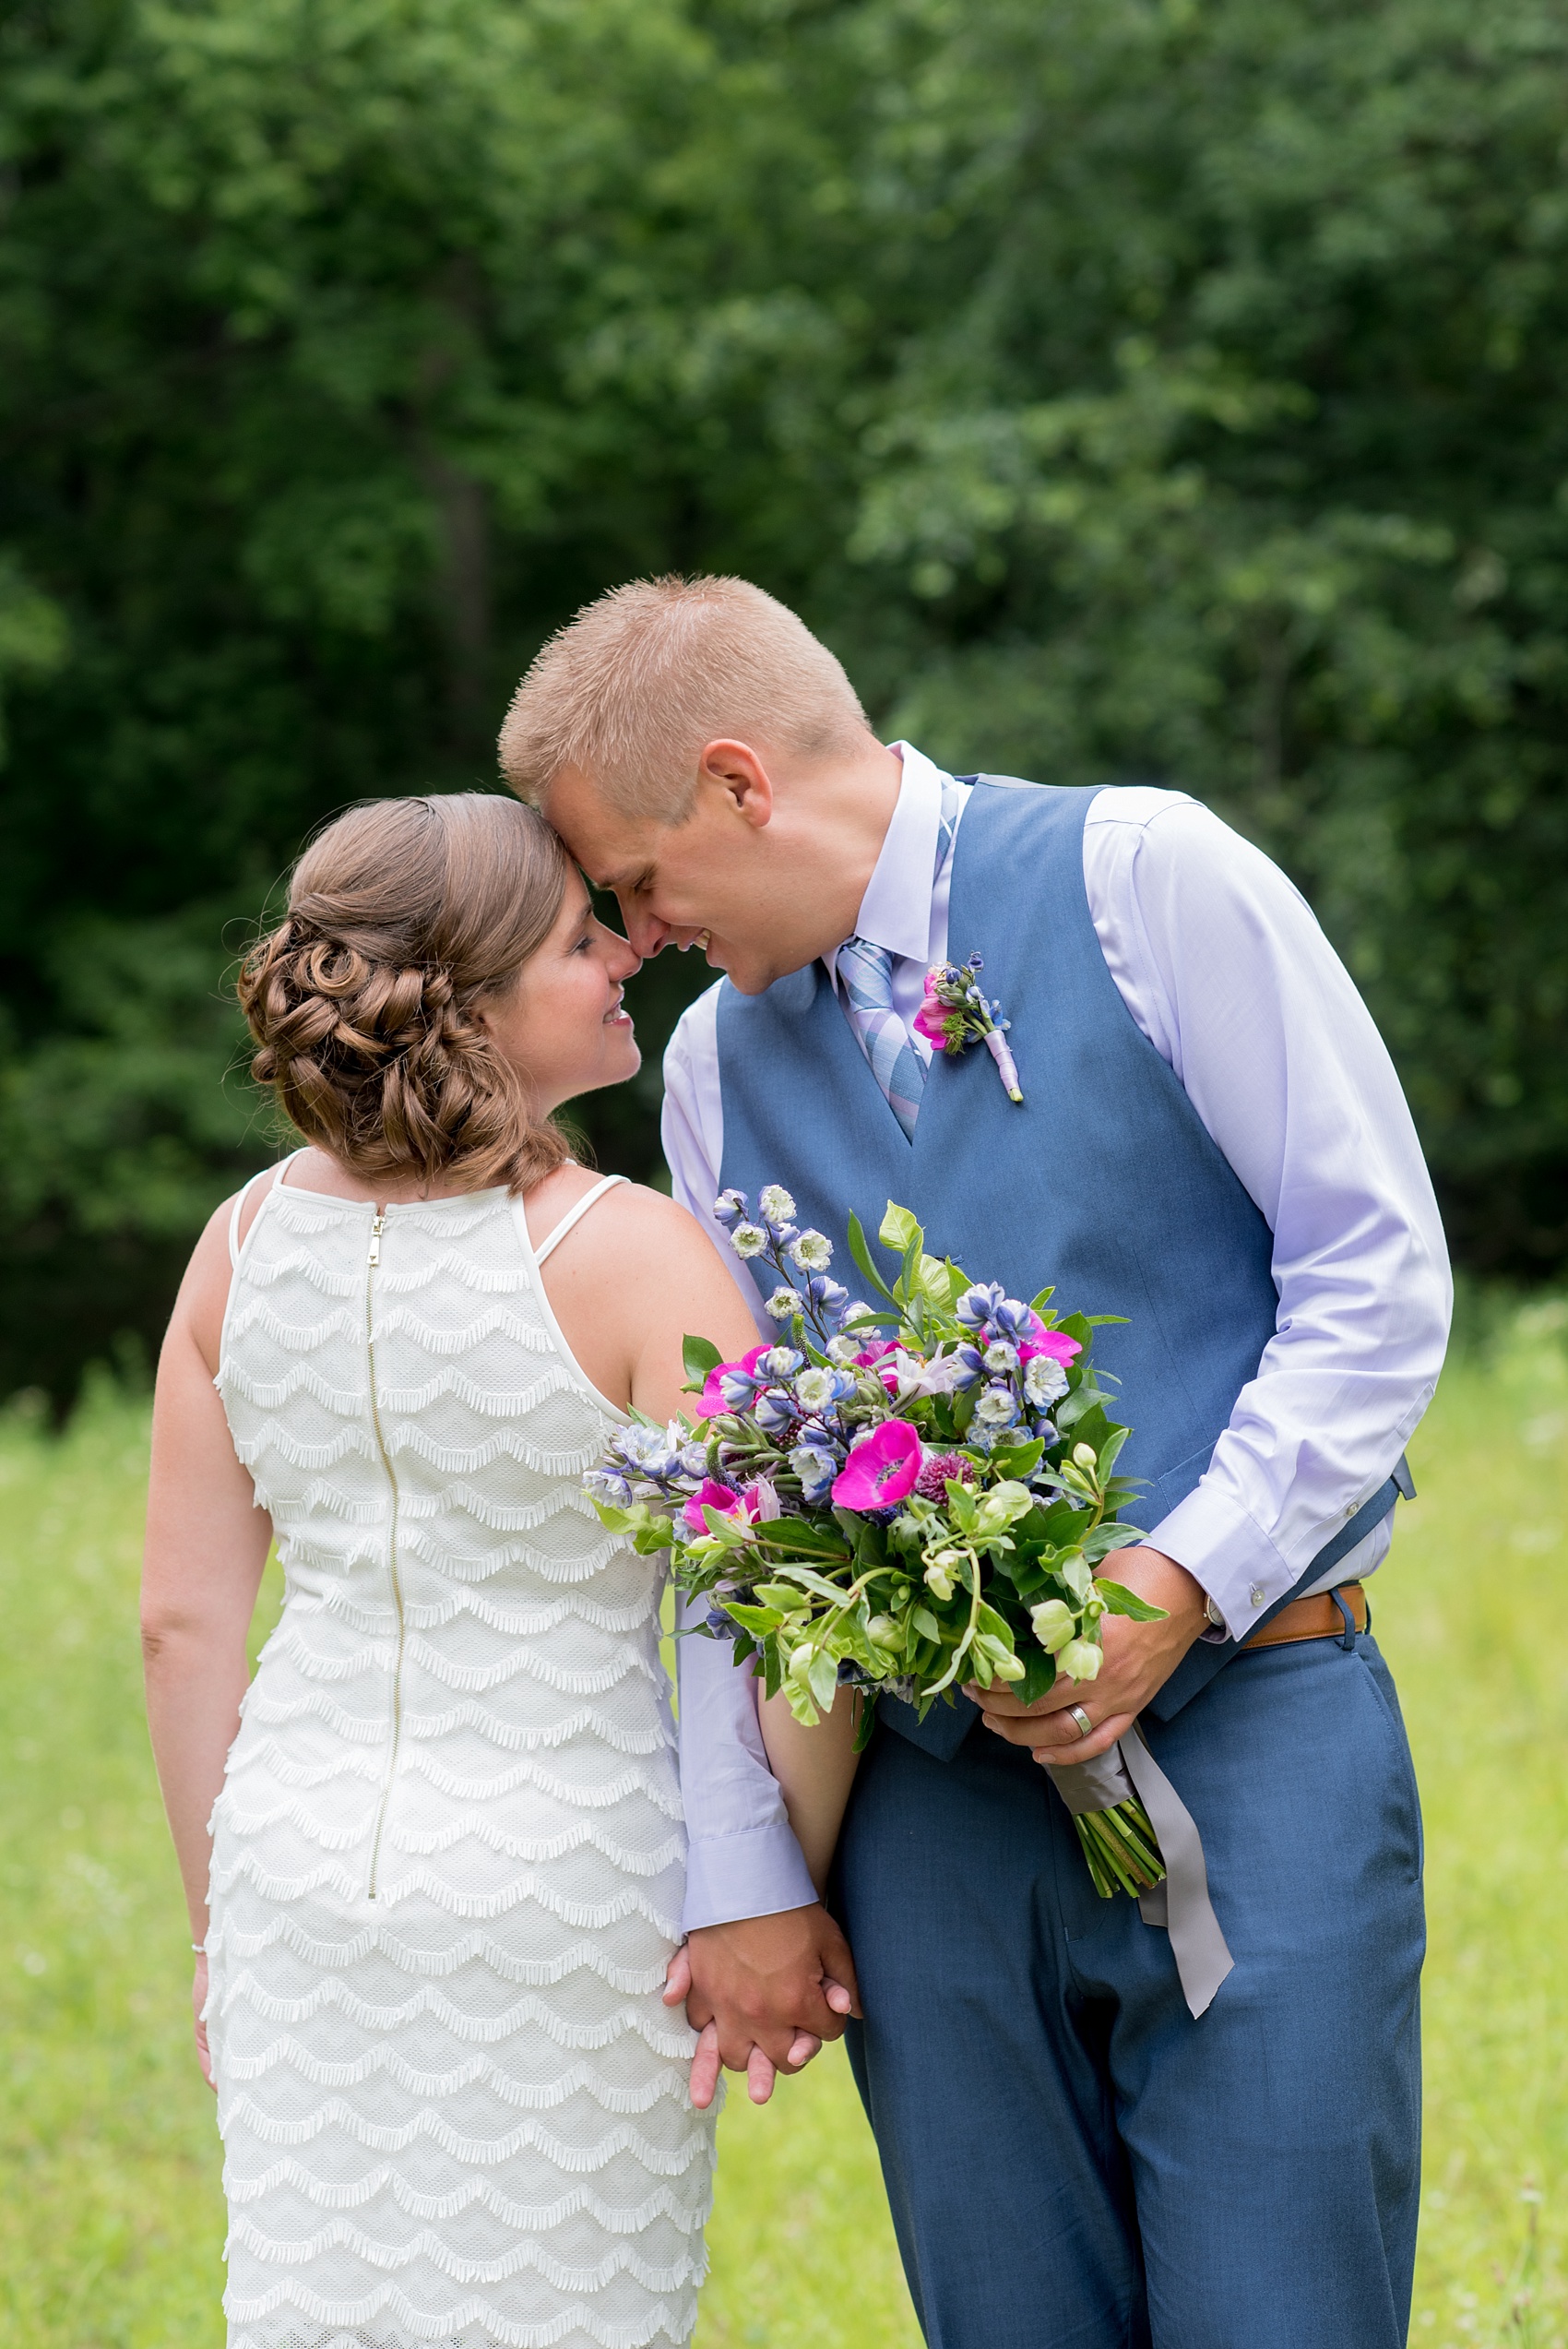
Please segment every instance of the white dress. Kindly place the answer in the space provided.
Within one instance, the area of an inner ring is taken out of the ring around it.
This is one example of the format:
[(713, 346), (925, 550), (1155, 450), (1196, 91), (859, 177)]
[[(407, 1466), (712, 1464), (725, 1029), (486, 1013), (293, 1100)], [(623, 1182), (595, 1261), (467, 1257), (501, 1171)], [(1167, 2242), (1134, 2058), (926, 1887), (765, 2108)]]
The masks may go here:
[(246, 1698), (212, 1826), (209, 2026), (225, 2157), (230, 2349), (627, 2349), (686, 2341), (694, 2325), (713, 2158), (712, 2117), (694, 2112), (685, 2084), (693, 2034), (659, 1996), (681, 1917), (685, 1849), (652, 1563), (606, 1536), (579, 1487), (619, 1414), (576, 1367), (547, 1303), (520, 1205), (500, 1189), (386, 1211), (274, 1182), (236, 1258), (218, 1384), (237, 1449), (275, 1522), (287, 1602)]

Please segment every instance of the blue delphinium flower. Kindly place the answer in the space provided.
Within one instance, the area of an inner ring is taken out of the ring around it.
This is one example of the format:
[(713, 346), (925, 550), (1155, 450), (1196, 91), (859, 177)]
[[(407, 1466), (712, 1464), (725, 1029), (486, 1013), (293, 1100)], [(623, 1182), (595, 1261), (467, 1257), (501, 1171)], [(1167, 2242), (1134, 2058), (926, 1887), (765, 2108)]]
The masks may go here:
[(748, 1204), (745, 1195), (731, 1186), (722, 1191), (714, 1202), (713, 1212), (716, 1221), (727, 1230), (731, 1229), (747, 1214)]
[(623, 1508), (628, 1507), (633, 1497), (631, 1485), (627, 1479), (611, 1471), (600, 1470), (591, 1473), (585, 1480), (585, 1489), (592, 1498), (608, 1506)]
[(723, 1367), (719, 1377), (719, 1389), (726, 1412), (740, 1413), (748, 1410), (755, 1394), (766, 1381), (765, 1376), (754, 1376), (736, 1364)]
[(617, 1430), (612, 1440), (612, 1449), (637, 1475), (661, 1484), (680, 1473), (679, 1446), (672, 1444), (668, 1429), (636, 1424)]
[(807, 1294), (812, 1303), (819, 1307), (828, 1321), (842, 1322), (849, 1306), (848, 1292), (841, 1284), (822, 1273), (812, 1276), (807, 1284)]
[(769, 1387), (758, 1394), (752, 1409), (756, 1425), (764, 1434), (777, 1440), (787, 1437), (800, 1417), (800, 1410), (792, 1396), (786, 1389)]
[(790, 1378), (804, 1366), (805, 1357), (797, 1350), (785, 1346), (776, 1346), (759, 1357), (756, 1366), (758, 1372), (766, 1375), (767, 1381), (779, 1381)]
[(826, 1497), (842, 1464), (842, 1452), (826, 1443), (806, 1442), (795, 1447), (789, 1455), (790, 1466), (800, 1481), (803, 1498), (807, 1503), (814, 1503)]
[(995, 1309), (1004, 1302), (1004, 1293), (1000, 1283), (974, 1284), (956, 1301), (953, 1309), (956, 1318), (962, 1325), (978, 1332), (988, 1329)]
[(976, 1404), (975, 1419), (983, 1427), (993, 1432), (1016, 1424), (1020, 1415), (1018, 1401), (1010, 1385), (993, 1384), (987, 1387)]

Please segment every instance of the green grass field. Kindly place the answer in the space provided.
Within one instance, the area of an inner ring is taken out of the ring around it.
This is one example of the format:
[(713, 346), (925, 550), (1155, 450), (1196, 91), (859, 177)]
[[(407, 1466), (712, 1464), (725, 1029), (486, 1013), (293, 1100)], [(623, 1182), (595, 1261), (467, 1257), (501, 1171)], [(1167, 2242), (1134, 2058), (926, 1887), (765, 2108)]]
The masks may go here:
[[(0, 2110), (0, 2338), (9, 2349), (218, 2349), (222, 2216), (212, 2105), (189, 2053), (186, 1932), (142, 1724), (134, 1617), (146, 1414), (101, 1386), (57, 1442), (16, 1408), (0, 1425), (0, 2025), (9, 2091)], [(1426, 1798), (1431, 1950), (1426, 1981), (1428, 2128), (1421, 2260), (1412, 2340), (1423, 2348), (1568, 2344), (1568, 1312), (1533, 1307), (1451, 1373), (1412, 1452), (1422, 1497), (1402, 1512), (1396, 1553), (1375, 1587), (1376, 1628), (1400, 1682)], [(871, 2146), (842, 2059), (835, 2051), (760, 2113), (733, 2094), (721, 2128), (719, 2197), (699, 2349), (916, 2349)], [(1355, 1985), (1346, 1984), (1346, 2028), (1356, 2028)]]

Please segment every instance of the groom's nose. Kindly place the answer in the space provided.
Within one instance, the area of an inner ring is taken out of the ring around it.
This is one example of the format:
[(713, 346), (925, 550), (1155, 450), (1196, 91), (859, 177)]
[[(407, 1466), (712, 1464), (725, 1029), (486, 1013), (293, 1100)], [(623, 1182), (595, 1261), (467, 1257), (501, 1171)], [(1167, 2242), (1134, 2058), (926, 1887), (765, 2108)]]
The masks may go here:
[(645, 960), (658, 954), (666, 945), (678, 938), (678, 933), (669, 924), (635, 902), (628, 903), (625, 899), (619, 899), (628, 941), (639, 958)]

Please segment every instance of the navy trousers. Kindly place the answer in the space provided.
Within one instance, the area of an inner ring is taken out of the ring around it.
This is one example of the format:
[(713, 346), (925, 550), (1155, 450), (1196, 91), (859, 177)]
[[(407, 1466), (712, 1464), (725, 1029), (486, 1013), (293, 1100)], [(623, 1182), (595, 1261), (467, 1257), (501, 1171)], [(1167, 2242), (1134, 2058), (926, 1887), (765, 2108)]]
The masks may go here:
[(1418, 1794), (1392, 1680), (1370, 1635), (1348, 1648), (1327, 1639), (1241, 1655), (1148, 1742), (1200, 1826), (1216, 1910), (1236, 1963), (1206, 2014), (1194, 2022), (1183, 2003), (1166, 1933), (1144, 1923), (1133, 1900), (1096, 1896), (1069, 1818), (1039, 1766), (979, 1724), (947, 1764), (881, 1726), (863, 1762), (841, 1842), (834, 1900), (855, 1952), (866, 2020), (850, 2027), (850, 2059), (876, 2138), (910, 2292), (930, 2349), (1399, 2349), (1407, 2336), (1417, 2218), (1420, 2122), (1419, 1979), (1424, 1944)]

